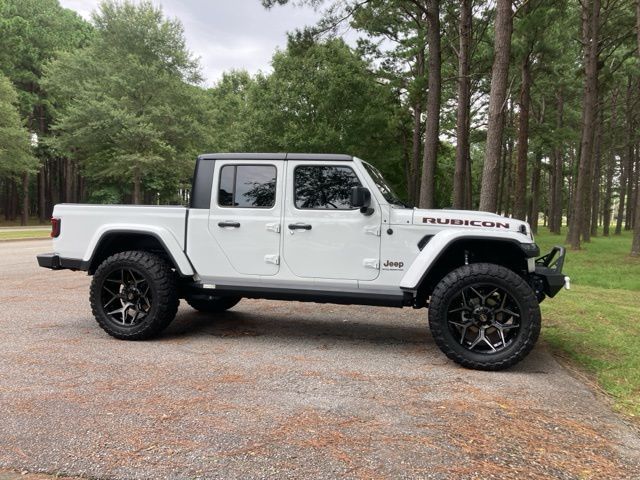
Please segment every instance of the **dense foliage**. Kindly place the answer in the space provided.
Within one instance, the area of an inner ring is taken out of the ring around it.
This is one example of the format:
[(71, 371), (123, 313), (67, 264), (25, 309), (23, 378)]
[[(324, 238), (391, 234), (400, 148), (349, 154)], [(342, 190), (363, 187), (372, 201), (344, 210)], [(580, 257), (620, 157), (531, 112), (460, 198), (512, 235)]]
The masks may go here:
[[(273, 53), (271, 73), (228, 72), (211, 88), (202, 87), (198, 64), (186, 47), (182, 26), (151, 3), (105, 0), (88, 23), (53, 0), (0, 0), (0, 180), (1, 208), (7, 219), (35, 214), (44, 220), (58, 201), (171, 203), (185, 199), (195, 154), (205, 151), (281, 151), (348, 152), (376, 163), (409, 202), (422, 206), (488, 209), (528, 220), (535, 231), (541, 221), (555, 233), (567, 222), (571, 246), (577, 247), (593, 235), (633, 228), (639, 213), (640, 139), (638, 123), (640, 96), (638, 1), (628, 0), (301, 0), (325, 9), (319, 25), (290, 33), (286, 49)], [(347, 27), (360, 35), (356, 46), (349, 46), (339, 37)], [(261, 0), (264, 7), (276, 9), (288, 0)]]

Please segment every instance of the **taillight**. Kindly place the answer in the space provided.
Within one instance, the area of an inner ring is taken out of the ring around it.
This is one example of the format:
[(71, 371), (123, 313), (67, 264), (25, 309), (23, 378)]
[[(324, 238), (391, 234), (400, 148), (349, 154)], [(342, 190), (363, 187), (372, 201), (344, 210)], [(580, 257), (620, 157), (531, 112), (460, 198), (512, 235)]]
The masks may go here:
[(61, 220), (62, 219), (53, 217), (52, 219), (51, 217), (51, 234), (50, 234), (52, 238), (55, 238), (59, 236), (61, 231)]

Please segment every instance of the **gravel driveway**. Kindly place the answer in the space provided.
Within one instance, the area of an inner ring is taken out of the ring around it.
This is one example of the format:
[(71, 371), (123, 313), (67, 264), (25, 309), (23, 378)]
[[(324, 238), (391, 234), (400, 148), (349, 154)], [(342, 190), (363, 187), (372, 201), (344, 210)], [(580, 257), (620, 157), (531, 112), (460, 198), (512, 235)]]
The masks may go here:
[(193, 311), (183, 301), (176, 320), (160, 339), (142, 343), (112, 340), (93, 322), (88, 303), (89, 277), (79, 272), (52, 272), (37, 267), (34, 254), (51, 250), (50, 241), (0, 242), (0, 478), (12, 478), (23, 471), (93, 478), (392, 478), (477, 479), (496, 478), (640, 478), (640, 440), (637, 431), (610, 412), (609, 407), (557, 363), (542, 344), (519, 366), (503, 373), (469, 371), (454, 365), (441, 354), (429, 335), (424, 311), (244, 300), (231, 311), (214, 318)]

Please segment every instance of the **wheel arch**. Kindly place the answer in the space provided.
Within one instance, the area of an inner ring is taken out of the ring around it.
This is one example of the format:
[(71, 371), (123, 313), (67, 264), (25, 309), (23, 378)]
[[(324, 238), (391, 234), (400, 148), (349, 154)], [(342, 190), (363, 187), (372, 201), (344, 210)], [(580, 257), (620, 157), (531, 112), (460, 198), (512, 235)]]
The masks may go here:
[(522, 234), (516, 232), (502, 233), (498, 236), (489, 232), (475, 232), (471, 234), (464, 231), (444, 231), (435, 235), (427, 243), (414, 261), (401, 281), (400, 287), (404, 290), (417, 291), (418, 297), (427, 298), (439, 282), (452, 270), (468, 263), (491, 263), (503, 266), (519, 274), (528, 272), (529, 267), (528, 260), (539, 255), (539, 250), (536, 244), (532, 242), (522, 242)]
[(90, 253), (83, 261), (83, 269), (87, 270), (89, 274), (93, 274), (100, 264), (111, 255), (125, 251), (138, 250), (154, 253), (162, 257), (182, 276), (191, 276), (195, 273), (188, 259), (176, 240), (169, 232), (165, 231), (144, 230), (132, 228), (115, 228), (106, 230), (97, 234), (95, 239), (91, 242), (94, 246), (89, 248)]

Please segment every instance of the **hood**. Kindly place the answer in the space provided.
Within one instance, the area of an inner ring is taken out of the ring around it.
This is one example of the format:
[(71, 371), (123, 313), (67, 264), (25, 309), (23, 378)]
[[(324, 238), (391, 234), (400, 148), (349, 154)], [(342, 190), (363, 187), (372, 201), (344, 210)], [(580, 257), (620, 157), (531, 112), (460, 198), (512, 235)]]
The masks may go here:
[(436, 210), (420, 209), (413, 209), (413, 224), (418, 225), (448, 227), (453, 227), (490, 230), (507, 231), (514, 231), (530, 235), (531, 230), (526, 222), (488, 212), (464, 210), (456, 210), (440, 209)]

